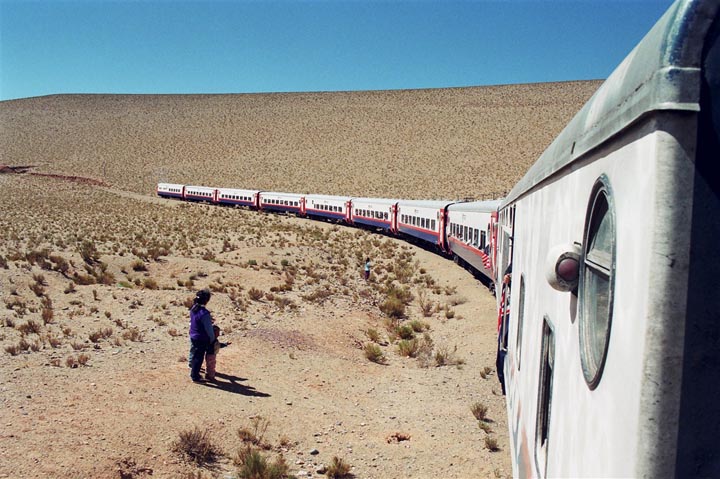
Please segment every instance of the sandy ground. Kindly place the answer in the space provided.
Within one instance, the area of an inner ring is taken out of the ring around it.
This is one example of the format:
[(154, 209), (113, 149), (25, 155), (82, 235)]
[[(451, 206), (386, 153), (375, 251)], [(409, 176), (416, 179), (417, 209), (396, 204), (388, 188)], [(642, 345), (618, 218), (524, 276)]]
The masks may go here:
[[(318, 471), (336, 455), (351, 465), (355, 478), (503, 477), (511, 473), (504, 403), (494, 373), (483, 379), (480, 372), (493, 367), (495, 334), (494, 298), (477, 280), (445, 258), (382, 235), (307, 220), (201, 205), (187, 205), (100, 187), (73, 184), (54, 179), (3, 175), (3, 240), (0, 282), (5, 306), (0, 314), (0, 345), (5, 349), (0, 371), (0, 425), (0, 477), (150, 477), (192, 477), (235, 477), (233, 458), (242, 445), (237, 429), (252, 427), (252, 417), (267, 419), (268, 458), (283, 455), (294, 475), (320, 477)], [(417, 359), (399, 356), (378, 306), (384, 298), (382, 284), (397, 277), (385, 268), (405, 264), (413, 273), (405, 282), (414, 294), (403, 323), (416, 319), (425, 322), (436, 349), (446, 348), (463, 364), (424, 367)], [(217, 383), (191, 384), (187, 366), (187, 310), (182, 303), (200, 287), (219, 289), (208, 304), (230, 345), (219, 352)], [(218, 460), (200, 468), (172, 449), (180, 433), (198, 425), (222, 452)], [(76, 285), (72, 292), (66, 292), (75, 272), (88, 270), (78, 252), (89, 238), (97, 247), (98, 260), (114, 278), (106, 284)], [(176, 226), (178, 237), (195, 234), (186, 251), (179, 242), (167, 244), (169, 254), (138, 263), (142, 236), (148, 245), (166, 239)], [(364, 354), (368, 328), (378, 330), (387, 364), (371, 363)], [(482, 430), (470, 409), (475, 402), (488, 406), (488, 433)], [(371, 283), (359, 278), (364, 255), (372, 257), (374, 268)], [(420, 293), (439, 306), (426, 318), (418, 307)], [(275, 286), (286, 284), (287, 271), (296, 267), (292, 289), (267, 296)], [(74, 264), (63, 274), (57, 270), (57, 254)], [(491, 452), (485, 445), (486, 435), (497, 439), (501, 451)], [(49, 249), (48, 266), (28, 253)], [(7, 349), (24, 341), (31, 347), (12, 356)], [(42, 318), (49, 297), (54, 317), (46, 323)], [(248, 298), (251, 287), (266, 293), (258, 302)], [(210, 226), (204, 234), (192, 232), (192, 225), (204, 222)], [(333, 292), (321, 300), (310, 299), (318, 289)], [(109, 336), (91, 339), (92, 333), (110, 329)], [(280, 308), (282, 296), (295, 306)], [(39, 325), (36, 332), (25, 330), (28, 323)], [(136, 271), (128, 265), (140, 264), (148, 271)]]

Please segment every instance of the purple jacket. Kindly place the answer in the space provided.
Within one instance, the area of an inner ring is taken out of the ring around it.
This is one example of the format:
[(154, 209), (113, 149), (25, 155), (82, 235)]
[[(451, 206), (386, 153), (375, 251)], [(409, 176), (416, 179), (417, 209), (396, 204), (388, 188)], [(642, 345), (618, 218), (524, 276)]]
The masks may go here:
[(215, 340), (214, 332), (212, 326), (212, 319), (210, 313), (206, 308), (201, 306), (195, 310), (191, 309), (190, 316), (190, 330), (189, 335), (191, 340), (199, 340), (211, 342)]

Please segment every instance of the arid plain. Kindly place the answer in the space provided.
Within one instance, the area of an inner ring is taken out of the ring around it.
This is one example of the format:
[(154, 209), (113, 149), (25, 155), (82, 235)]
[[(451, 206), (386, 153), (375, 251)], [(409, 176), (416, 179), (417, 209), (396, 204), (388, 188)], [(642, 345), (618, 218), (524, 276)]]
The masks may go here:
[[(511, 472), (504, 402), (494, 373), (496, 302), (480, 282), (445, 258), (395, 239), (363, 230), (264, 213), (163, 200), (153, 195), (157, 181), (283, 191), (407, 198), (496, 198), (505, 195), (597, 88), (600, 82), (562, 83), (412, 91), (192, 96), (64, 95), (0, 102), (0, 295), (0, 401), (0, 477), (208, 477), (247, 477), (249, 457), (301, 478), (340, 474), (339, 458), (356, 478), (507, 477)], [(209, 307), (230, 345), (219, 353), (217, 383), (191, 384), (187, 368), (187, 300), (205, 286), (214, 292)], [(372, 258), (371, 281), (360, 278), (364, 257)]]

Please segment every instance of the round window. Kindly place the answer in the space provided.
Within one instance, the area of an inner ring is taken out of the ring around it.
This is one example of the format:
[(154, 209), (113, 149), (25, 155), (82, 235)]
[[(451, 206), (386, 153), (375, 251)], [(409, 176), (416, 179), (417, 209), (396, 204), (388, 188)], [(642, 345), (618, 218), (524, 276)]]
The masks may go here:
[(591, 390), (596, 388), (601, 378), (608, 350), (612, 320), (616, 241), (614, 209), (608, 179), (603, 175), (595, 184), (588, 208), (584, 233), (582, 268), (579, 286), (580, 310), (579, 333), (581, 361), (584, 377)]

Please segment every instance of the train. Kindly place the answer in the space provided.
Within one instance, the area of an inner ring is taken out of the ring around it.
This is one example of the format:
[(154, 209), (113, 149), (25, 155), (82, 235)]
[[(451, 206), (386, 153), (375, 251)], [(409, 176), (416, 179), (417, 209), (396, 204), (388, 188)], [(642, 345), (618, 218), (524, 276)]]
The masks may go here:
[(368, 229), (401, 237), (451, 258), (457, 263), (465, 267), (494, 291), (494, 263), (492, 253), (500, 200), (472, 201), (464, 200), (448, 201), (434, 200), (430, 201), (307, 194), (163, 183), (158, 183), (156, 189), (156, 194), (161, 197), (226, 206), (244, 207), (267, 212), (286, 213), (318, 220), (330, 221)]
[(720, 275), (720, 27), (720, 0), (677, 0), (575, 116), (504, 199), (489, 201), (427, 201), (280, 193), (159, 183), (156, 194), (164, 197), (238, 205), (375, 229), (436, 249), (493, 284), (498, 304), (497, 371), (506, 397), (513, 477), (720, 477), (720, 447), (715, 440), (720, 426)]

